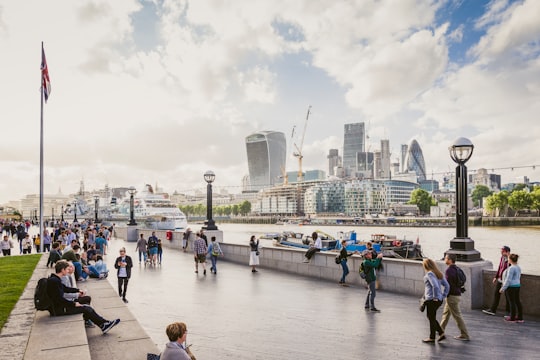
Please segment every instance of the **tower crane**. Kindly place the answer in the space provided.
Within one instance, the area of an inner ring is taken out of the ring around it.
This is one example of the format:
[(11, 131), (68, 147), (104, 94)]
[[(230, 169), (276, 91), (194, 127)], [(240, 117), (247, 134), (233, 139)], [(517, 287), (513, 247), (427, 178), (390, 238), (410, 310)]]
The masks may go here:
[(310, 113), (311, 105), (308, 108), (306, 117), (303, 130), (301, 137), (300, 146), (299, 146), (295, 143), (294, 142), (294, 146), (296, 149), (295, 153), (294, 151), (292, 155), (298, 158), (298, 175), (297, 182), (302, 182), (303, 180), (302, 162), (303, 156), (302, 152), (305, 134), (306, 132), (308, 121)]

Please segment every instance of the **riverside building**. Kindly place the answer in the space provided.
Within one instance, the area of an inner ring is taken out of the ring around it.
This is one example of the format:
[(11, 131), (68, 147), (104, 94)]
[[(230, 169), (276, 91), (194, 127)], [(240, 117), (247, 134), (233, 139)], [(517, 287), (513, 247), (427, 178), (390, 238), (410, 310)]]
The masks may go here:
[(246, 137), (246, 145), (249, 174), (249, 183), (250, 190), (255, 191), (268, 187), (274, 186), (281, 181), (282, 171), (286, 165), (286, 141), (284, 133), (275, 131), (260, 131)]

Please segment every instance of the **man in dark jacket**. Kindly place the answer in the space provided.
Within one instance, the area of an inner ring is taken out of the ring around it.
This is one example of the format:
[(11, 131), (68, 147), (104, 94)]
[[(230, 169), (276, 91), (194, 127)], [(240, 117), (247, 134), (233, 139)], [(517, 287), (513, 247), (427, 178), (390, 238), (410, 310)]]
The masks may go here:
[(363, 262), (364, 271), (366, 275), (365, 279), (368, 285), (368, 290), (365, 303), (365, 309), (374, 312), (380, 312), (380, 310), (375, 307), (374, 301), (376, 294), (376, 276), (375, 269), (379, 267), (381, 263), (383, 255), (382, 252), (378, 254), (374, 260), (373, 257), (373, 252), (366, 250), (363, 255), (365, 260)]
[(126, 255), (126, 251), (124, 247), (119, 250), (120, 256), (116, 258), (114, 267), (117, 269), (118, 287), (119, 295), (126, 304), (128, 301), (126, 298), (126, 293), (129, 280), (131, 273), (131, 269), (133, 265), (132, 260), (130, 256)]
[(83, 305), (76, 301), (70, 301), (64, 298), (64, 292), (73, 293), (80, 292), (80, 289), (68, 287), (62, 284), (61, 278), (67, 274), (67, 270), (70, 265), (67, 261), (61, 260), (55, 264), (55, 274), (51, 274), (47, 282), (47, 293), (53, 305), (50, 310), (51, 316), (57, 316), (77, 314), (82, 314), (86, 324), (89, 325), (88, 320), (97, 325), (101, 328), (103, 334), (106, 333), (120, 322), (120, 319), (116, 319), (111, 321), (106, 320), (98, 314), (95, 311), (90, 305)]
[(461, 298), (461, 287), (459, 286), (458, 271), (457, 267), (455, 264), (456, 258), (456, 254), (446, 254), (444, 261), (448, 267), (445, 273), (446, 278), (450, 286), (450, 290), (446, 300), (440, 324), (442, 329), (445, 330), (451, 315), (456, 321), (456, 323), (461, 333), (459, 336), (453, 337), (458, 340), (468, 341), (470, 338), (466, 326), (462, 317), (459, 303)]

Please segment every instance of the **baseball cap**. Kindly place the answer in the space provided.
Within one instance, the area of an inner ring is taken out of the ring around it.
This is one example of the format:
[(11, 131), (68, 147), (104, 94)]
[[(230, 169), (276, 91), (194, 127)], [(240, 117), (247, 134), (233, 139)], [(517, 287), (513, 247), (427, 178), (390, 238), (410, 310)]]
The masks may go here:
[(500, 249), (507, 252), (509, 252), (511, 251), (510, 247), (509, 247), (505, 245), (506, 246), (504, 246)]

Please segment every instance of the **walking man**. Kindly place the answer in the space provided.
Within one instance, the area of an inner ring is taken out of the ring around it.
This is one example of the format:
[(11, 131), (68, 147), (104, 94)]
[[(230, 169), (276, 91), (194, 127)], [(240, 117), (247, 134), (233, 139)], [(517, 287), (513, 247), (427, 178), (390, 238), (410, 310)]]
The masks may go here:
[[(490, 308), (482, 310), (485, 313), (491, 315), (495, 315), (500, 301), (500, 290), (502, 286), (502, 276), (504, 272), (508, 267), (508, 257), (510, 253), (511, 249), (507, 246), (503, 246), (501, 249), (501, 256), (500, 261), (497, 272), (493, 280), (493, 284), (495, 284), (495, 287), (493, 295), (493, 302)], [(510, 312), (509, 303), (510, 302), (506, 301), (506, 312), (507, 316)]]
[(196, 273), (198, 273), (198, 264), (201, 263), (204, 270), (202, 274), (206, 275), (206, 257), (208, 250), (205, 242), (203, 238), (201, 238), (199, 233), (197, 233), (197, 237), (193, 245), (194, 249), (195, 272)]
[(135, 250), (138, 251), (139, 259), (139, 265), (141, 262), (141, 257), (143, 257), (145, 264), (147, 260), (147, 243), (145, 239), (144, 238), (144, 234), (141, 233), (140, 236), (139, 240), (137, 241), (136, 248)]
[(131, 269), (133, 265), (131, 257), (126, 255), (126, 251), (124, 247), (119, 250), (120, 256), (116, 259), (115, 263), (115, 267), (117, 270), (118, 283), (118, 287), (119, 295), (125, 303), (129, 303), (126, 297), (127, 288), (130, 276), (131, 276)]
[(460, 310), (461, 289), (459, 285), (458, 270), (455, 264), (456, 258), (456, 254), (447, 254), (444, 259), (445, 263), (448, 267), (445, 273), (446, 278), (450, 286), (449, 294), (446, 301), (443, 311), (442, 318), (440, 324), (444, 332), (451, 315), (455, 320), (458, 328), (461, 332), (459, 336), (454, 336), (455, 339), (469, 342), (470, 338)]

